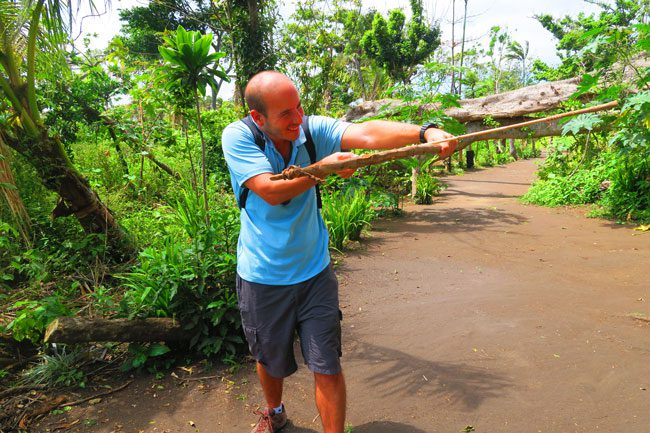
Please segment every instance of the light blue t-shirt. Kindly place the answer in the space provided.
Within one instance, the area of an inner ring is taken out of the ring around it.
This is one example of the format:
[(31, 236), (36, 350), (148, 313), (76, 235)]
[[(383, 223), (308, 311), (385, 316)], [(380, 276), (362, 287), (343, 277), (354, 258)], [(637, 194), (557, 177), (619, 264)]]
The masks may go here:
[[(328, 237), (327, 229), (320, 213), (317, 209), (315, 187), (290, 200), (289, 204), (272, 206), (250, 190), (244, 207), (241, 211), (241, 225), (237, 253), (237, 272), (245, 280), (259, 284), (288, 285), (300, 283), (318, 274), (329, 264)], [(226, 126), (222, 136), (222, 146), (231, 177), (231, 181), (235, 197), (239, 198), (242, 187), (247, 180), (261, 173), (280, 173), (285, 167), (284, 159), (266, 134), (264, 152), (257, 146), (250, 130), (243, 122), (238, 121)], [(317, 161), (341, 149), (341, 138), (349, 124), (324, 116), (309, 116), (309, 128), (315, 145)], [(288, 165), (307, 166), (311, 164), (308, 152), (304, 145), (306, 138), (301, 127), (300, 137), (292, 145), (292, 152)]]

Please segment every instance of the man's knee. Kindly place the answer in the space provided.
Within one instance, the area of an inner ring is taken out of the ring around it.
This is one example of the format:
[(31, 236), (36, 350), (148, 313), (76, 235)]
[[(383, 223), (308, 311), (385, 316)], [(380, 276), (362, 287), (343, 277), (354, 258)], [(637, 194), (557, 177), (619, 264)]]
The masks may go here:
[(344, 376), (342, 371), (334, 374), (325, 374), (314, 372), (314, 376), (317, 386), (327, 387), (331, 387), (340, 386), (342, 383), (344, 386)]

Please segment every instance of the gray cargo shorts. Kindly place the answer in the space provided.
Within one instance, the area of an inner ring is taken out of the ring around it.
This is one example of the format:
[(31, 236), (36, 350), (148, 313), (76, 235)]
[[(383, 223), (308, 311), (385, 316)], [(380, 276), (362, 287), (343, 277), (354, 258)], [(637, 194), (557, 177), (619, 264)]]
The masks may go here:
[(305, 282), (287, 286), (271, 285), (248, 282), (237, 275), (236, 284), (239, 306), (244, 330), (251, 354), (262, 364), (271, 376), (279, 378), (287, 377), (297, 370), (293, 347), (296, 331), (299, 337), (302, 353), (305, 363), (311, 371), (323, 374), (338, 374), (341, 370), (340, 360), (341, 354), (341, 324), (342, 314), (339, 309), (338, 282), (332, 268), (329, 264), (323, 271)]

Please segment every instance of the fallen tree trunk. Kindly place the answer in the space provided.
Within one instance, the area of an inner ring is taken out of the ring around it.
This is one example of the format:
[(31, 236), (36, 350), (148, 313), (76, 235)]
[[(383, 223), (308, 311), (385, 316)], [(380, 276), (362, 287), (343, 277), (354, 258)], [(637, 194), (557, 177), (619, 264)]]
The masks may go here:
[(189, 340), (190, 336), (188, 332), (184, 330), (179, 322), (170, 318), (122, 319), (93, 319), (70, 317), (60, 317), (52, 322), (47, 328), (44, 339), (45, 342), (67, 343), (96, 342), (101, 341), (134, 342), (153, 342), (158, 341), (177, 342)]
[[(511, 91), (479, 98), (463, 100), (459, 101), (460, 107), (456, 107), (445, 110), (445, 114), (463, 123), (482, 120), (488, 117), (500, 122), (501, 119), (514, 118), (558, 108), (562, 102), (566, 100), (576, 91), (581, 78), (572, 78), (565, 80), (538, 84)], [(412, 106), (417, 103), (408, 104), (401, 100), (389, 99), (374, 101), (366, 101), (351, 109), (346, 113), (344, 120), (348, 121), (361, 120), (365, 118), (375, 116), (383, 112), (387, 114), (394, 114), (406, 107)], [(417, 107), (421, 112), (441, 109), (438, 104), (425, 104)]]
[[(540, 83), (510, 91), (484, 97), (464, 100), (459, 100), (460, 107), (445, 109), (444, 113), (462, 123), (481, 121), (488, 117), (502, 124), (508, 119), (518, 118), (535, 113), (544, 112), (558, 108), (576, 92), (581, 81), (581, 76), (557, 81)], [(382, 114), (386, 116), (397, 114), (403, 109), (417, 106), (420, 113), (441, 109), (439, 104), (424, 104), (420, 105), (416, 102), (410, 103), (395, 99), (384, 99), (376, 101), (366, 101), (350, 109), (342, 119), (346, 121), (357, 121)], [(640, 71), (650, 66), (650, 55), (642, 54), (628, 64), (617, 64), (612, 67), (609, 75), (613, 76), (620, 75), (619, 80), (628, 83), (633, 83), (642, 77)], [(593, 98), (592, 94), (586, 93), (580, 96), (580, 100), (585, 102)], [(612, 77), (605, 76), (601, 80), (601, 85), (608, 86)], [(633, 87), (629, 91), (636, 91)]]
[[(479, 137), (472, 137), (462, 140), (462, 144), (470, 144), (475, 141), (509, 139), (517, 139), (538, 138), (552, 136), (558, 136), (562, 135), (562, 126), (558, 120), (553, 120), (548, 122), (532, 125), (522, 129), (513, 129), (491, 132), (489, 132)], [(485, 126), (481, 121), (475, 121), (466, 124), (466, 133), (470, 134), (482, 131), (486, 131), (491, 128)], [(512, 125), (531, 120), (531, 118), (522, 117), (518, 118), (505, 119), (500, 125), (504, 126)]]

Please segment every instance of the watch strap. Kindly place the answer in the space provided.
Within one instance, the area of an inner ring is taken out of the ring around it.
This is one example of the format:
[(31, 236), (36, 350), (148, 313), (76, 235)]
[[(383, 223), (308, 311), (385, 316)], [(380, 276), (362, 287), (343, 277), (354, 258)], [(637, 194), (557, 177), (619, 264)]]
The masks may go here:
[(431, 128), (437, 128), (438, 126), (437, 124), (433, 123), (430, 123), (423, 125), (420, 130), (419, 135), (420, 143), (426, 143), (425, 134), (426, 130), (427, 130)]

